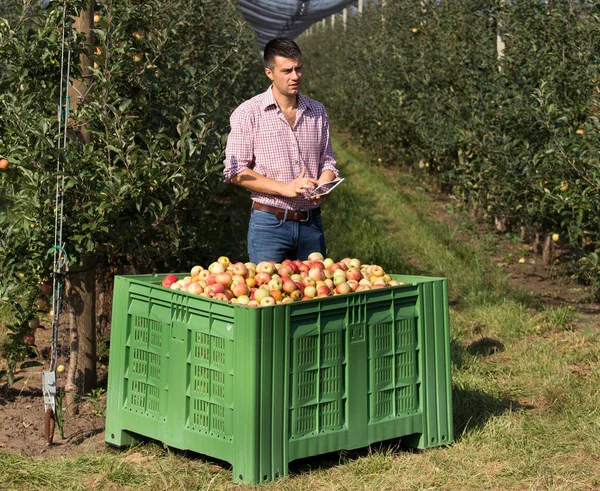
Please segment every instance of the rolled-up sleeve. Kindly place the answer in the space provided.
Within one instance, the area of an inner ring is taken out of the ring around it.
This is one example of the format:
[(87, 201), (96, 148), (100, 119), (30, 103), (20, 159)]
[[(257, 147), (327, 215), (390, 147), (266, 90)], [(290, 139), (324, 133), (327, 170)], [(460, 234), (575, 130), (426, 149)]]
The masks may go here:
[(320, 174), (327, 170), (334, 172), (337, 178), (339, 176), (339, 172), (337, 168), (332, 147), (328, 117), (326, 111), (323, 116), (321, 143), (322, 143), (320, 165)]
[(223, 173), (225, 182), (229, 182), (232, 178), (246, 169), (253, 167), (254, 161), (254, 154), (253, 150), (254, 146), (254, 137), (252, 127), (252, 121), (250, 112), (242, 105), (233, 112), (230, 119), (230, 124), (231, 130), (227, 139)]

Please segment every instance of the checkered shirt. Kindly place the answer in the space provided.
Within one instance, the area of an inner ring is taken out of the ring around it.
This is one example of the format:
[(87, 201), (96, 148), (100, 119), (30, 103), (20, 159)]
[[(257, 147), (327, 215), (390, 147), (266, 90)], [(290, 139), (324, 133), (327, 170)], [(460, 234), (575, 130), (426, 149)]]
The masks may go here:
[[(248, 168), (269, 178), (285, 183), (292, 181), (306, 168), (306, 177), (317, 179), (323, 171), (330, 170), (338, 175), (330, 138), (328, 117), (324, 106), (318, 102), (299, 94), (295, 130), (291, 128), (274, 98), (271, 86), (266, 91), (243, 103), (234, 111), (230, 119), (231, 129), (227, 142), (223, 173), (226, 182), (230, 181), (233, 177)], [(254, 201), (269, 205), (293, 210), (314, 208), (315, 204), (300, 195), (294, 198), (289, 198), (256, 192), (252, 192), (251, 197)]]

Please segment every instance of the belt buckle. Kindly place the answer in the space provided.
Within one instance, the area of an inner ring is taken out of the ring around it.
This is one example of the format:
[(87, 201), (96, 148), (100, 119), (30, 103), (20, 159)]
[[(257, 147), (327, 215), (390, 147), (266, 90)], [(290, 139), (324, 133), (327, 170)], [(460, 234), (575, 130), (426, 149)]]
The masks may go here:
[(300, 217), (299, 222), (304, 223), (309, 222), (311, 213), (310, 210), (302, 209), (300, 209), (299, 212), (301, 213), (306, 212), (306, 217), (308, 217), (304, 220), (303, 221), (301, 214)]

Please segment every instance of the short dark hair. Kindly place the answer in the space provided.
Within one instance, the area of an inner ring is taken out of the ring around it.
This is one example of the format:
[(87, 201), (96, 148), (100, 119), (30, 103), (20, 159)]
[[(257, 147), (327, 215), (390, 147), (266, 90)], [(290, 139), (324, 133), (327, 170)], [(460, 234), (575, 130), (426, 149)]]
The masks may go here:
[(275, 38), (267, 43), (264, 49), (264, 55), (263, 55), (265, 67), (272, 69), (275, 64), (275, 57), (280, 56), (289, 59), (296, 60), (300, 60), (302, 56), (300, 48), (292, 39), (286, 38)]

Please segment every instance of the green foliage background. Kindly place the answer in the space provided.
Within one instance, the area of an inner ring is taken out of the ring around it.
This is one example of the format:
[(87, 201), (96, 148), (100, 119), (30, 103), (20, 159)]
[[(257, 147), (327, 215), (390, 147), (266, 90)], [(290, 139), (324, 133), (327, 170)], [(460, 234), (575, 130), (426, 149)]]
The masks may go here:
[[(150, 0), (96, 1), (96, 11), (101, 19), (94, 24), (93, 73), (84, 102), (76, 111), (61, 115), (61, 126), (67, 125), (66, 145), (60, 144), (58, 106), (61, 95), (61, 65), (66, 75), (67, 57), (62, 56), (64, 15), (67, 21), (66, 41), (72, 47), (70, 76), (80, 80), (79, 55), (89, 49), (82, 34), (70, 34), (71, 20), (87, 2), (83, 1), (51, 2), (47, 10), (28, 0), (6, 0), (0, 3), (0, 156), (9, 159), (9, 168), (0, 174), (0, 296), (3, 302), (22, 301), (23, 313), (16, 318), (17, 326), (26, 326), (26, 318), (32, 315), (38, 282), (48, 280), (52, 267), (46, 253), (54, 243), (56, 202), (57, 162), (62, 168), (59, 181), (64, 177), (63, 239), (72, 267), (76, 267), (84, 254), (93, 255), (106, 269), (125, 267), (131, 272), (184, 270), (222, 254), (241, 257), (245, 252), (238, 230), (245, 227), (244, 217), (232, 212), (235, 197), (230, 186), (223, 185), (221, 171), (230, 113), (238, 104), (262, 89), (261, 60), (252, 29), (244, 23), (234, 4), (228, 2), (184, 0)], [(91, 143), (83, 143), (80, 134), (82, 127), (91, 134)]]
[[(337, 125), (352, 132), (365, 145), (377, 151), (388, 162), (402, 162), (435, 179), (467, 207), (488, 220), (503, 219), (514, 231), (523, 226), (530, 238), (559, 232), (562, 242), (570, 244), (576, 258), (589, 253), (598, 246), (600, 227), (598, 192), (600, 188), (600, 169), (598, 105), (600, 101), (600, 8), (597, 2), (554, 0), (543, 2), (521, 0), (513, 2), (495, 1), (446, 0), (425, 3), (399, 0), (381, 5), (370, 3), (364, 14), (349, 20), (345, 30), (341, 22), (317, 30), (300, 40), (308, 72), (307, 89), (326, 105)], [(497, 34), (501, 33), (505, 42), (504, 57), (498, 59)]]

